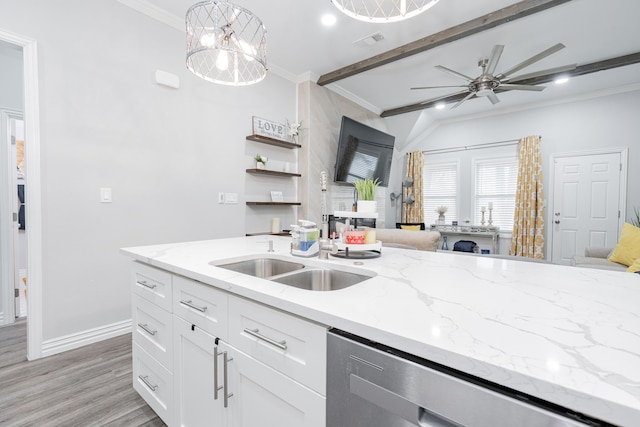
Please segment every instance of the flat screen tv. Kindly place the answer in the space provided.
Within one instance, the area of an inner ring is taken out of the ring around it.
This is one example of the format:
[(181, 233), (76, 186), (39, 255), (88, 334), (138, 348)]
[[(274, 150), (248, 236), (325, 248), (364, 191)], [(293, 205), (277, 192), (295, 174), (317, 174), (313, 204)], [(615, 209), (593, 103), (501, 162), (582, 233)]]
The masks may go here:
[(352, 183), (356, 180), (370, 178), (379, 180), (382, 187), (388, 187), (395, 137), (354, 120), (343, 115), (341, 124), (334, 178), (335, 183)]

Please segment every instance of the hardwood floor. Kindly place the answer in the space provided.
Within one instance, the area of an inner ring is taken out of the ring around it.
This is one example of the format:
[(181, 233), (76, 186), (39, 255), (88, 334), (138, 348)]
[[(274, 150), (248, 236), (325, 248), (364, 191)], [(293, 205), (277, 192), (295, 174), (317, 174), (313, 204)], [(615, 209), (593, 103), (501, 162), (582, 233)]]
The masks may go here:
[(152, 427), (165, 425), (135, 391), (132, 386), (131, 334), (124, 335), (60, 354), (30, 362), (26, 360), (26, 321), (21, 321), (13, 325), (0, 327), (0, 426), (139, 426)]

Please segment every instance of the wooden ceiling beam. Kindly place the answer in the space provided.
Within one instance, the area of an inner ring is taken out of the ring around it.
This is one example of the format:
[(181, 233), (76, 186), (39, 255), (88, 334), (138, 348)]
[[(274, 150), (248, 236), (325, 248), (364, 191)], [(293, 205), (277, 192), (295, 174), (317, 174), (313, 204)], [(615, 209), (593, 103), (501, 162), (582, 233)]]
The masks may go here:
[(437, 47), (478, 33), (495, 27), (548, 9), (566, 3), (572, 0), (524, 0), (517, 3), (431, 35), (383, 53), (325, 74), (318, 79), (317, 84), (323, 86), (363, 72)]
[[(578, 66), (574, 70), (543, 75), (532, 78), (519, 80), (516, 78), (508, 81), (508, 83), (515, 84), (536, 85), (548, 83), (554, 81), (557, 77), (566, 76), (570, 78), (607, 70), (623, 66), (640, 63), (640, 51), (632, 54), (622, 56)], [(381, 117), (388, 117), (434, 107), (438, 103), (443, 102), (449, 104), (460, 101), (469, 93), (465, 92), (436, 98), (421, 102), (386, 110), (381, 113)], [(496, 93), (506, 92), (510, 90), (497, 88)]]

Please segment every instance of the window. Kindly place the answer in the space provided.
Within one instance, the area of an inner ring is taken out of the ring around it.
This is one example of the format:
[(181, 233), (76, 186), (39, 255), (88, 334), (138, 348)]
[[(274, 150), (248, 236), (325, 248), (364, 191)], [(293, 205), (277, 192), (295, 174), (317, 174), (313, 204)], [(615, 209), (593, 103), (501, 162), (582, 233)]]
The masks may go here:
[(517, 183), (518, 165), (517, 157), (474, 160), (475, 178), (475, 188), (474, 197), (475, 209), (474, 224), (481, 224), (481, 208), (486, 207), (485, 222), (489, 217), (488, 207), (492, 204), (493, 208), (492, 215), (493, 225), (499, 227), (504, 232), (511, 232), (513, 228), (513, 219), (515, 207), (515, 199)]
[(458, 166), (458, 162), (443, 162), (439, 163), (425, 163), (423, 173), (423, 194), (424, 220), (426, 225), (435, 224), (438, 217), (436, 208), (440, 206), (446, 206), (447, 210), (445, 217), (448, 223), (457, 219), (457, 188)]

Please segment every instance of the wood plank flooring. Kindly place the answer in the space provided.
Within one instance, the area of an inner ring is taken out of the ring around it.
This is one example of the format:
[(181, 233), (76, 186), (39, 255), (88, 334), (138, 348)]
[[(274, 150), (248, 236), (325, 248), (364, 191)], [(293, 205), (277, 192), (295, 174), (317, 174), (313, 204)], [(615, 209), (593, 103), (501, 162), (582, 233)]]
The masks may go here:
[(26, 321), (21, 321), (13, 325), (0, 327), (0, 426), (41, 426), (45, 427), (72, 426), (136, 426), (153, 427), (165, 425), (132, 387), (131, 334), (124, 335), (60, 354), (30, 362), (26, 360)]

